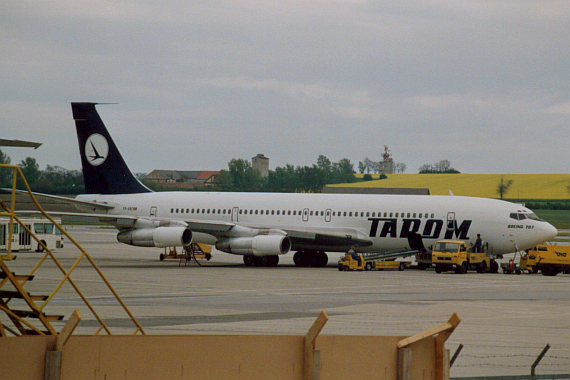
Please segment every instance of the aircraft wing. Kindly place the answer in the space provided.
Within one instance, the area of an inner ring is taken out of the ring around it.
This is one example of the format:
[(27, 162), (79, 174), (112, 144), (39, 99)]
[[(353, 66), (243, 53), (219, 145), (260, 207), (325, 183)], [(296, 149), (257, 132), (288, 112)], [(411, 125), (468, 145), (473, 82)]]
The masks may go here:
[[(36, 197), (44, 198), (61, 201), (63, 203), (71, 204), (90, 208), (95, 212), (99, 211), (100, 212), (106, 211), (114, 208), (115, 207), (104, 203), (92, 202), (83, 201), (72, 198), (65, 197), (47, 194), (33, 192), (33, 195)], [(7, 193), (11, 193), (13, 190), (10, 188), (2, 188), (0, 190)], [(22, 190), (14, 190), (19, 194), (24, 194), (29, 195), (28, 191)]]
[[(233, 227), (238, 225), (245, 228), (262, 230), (273, 228), (270, 226), (253, 226), (230, 222), (189, 219), (184, 220), (153, 218), (141, 218), (133, 216), (101, 214), (61, 213), (62, 219), (67, 222), (84, 223), (88, 222), (91, 223), (98, 222), (111, 224), (120, 230), (134, 228), (137, 220), (142, 219), (168, 224), (175, 222), (183, 222), (191, 231), (211, 235), (217, 238), (223, 237), (228, 235)], [(322, 228), (300, 227), (296, 227), (282, 228), (291, 240), (294, 249), (308, 249), (316, 247), (323, 249), (327, 247), (335, 247), (337, 250), (339, 246), (350, 248), (352, 246), (369, 246), (373, 244), (370, 238), (362, 232), (356, 229), (348, 228)]]
[(36, 149), (43, 144), (42, 143), (30, 142), (31, 141), (16, 140), (0, 139), (0, 146), (21, 147), (32, 147)]
[(347, 250), (352, 246), (358, 246), (362, 247), (369, 246), (373, 244), (372, 240), (365, 234), (359, 230), (351, 228), (328, 228), (294, 227), (292, 228), (283, 228), (291, 240), (294, 249), (309, 249), (316, 246), (323, 250), (327, 247), (334, 247), (336, 251), (340, 247), (346, 247)]

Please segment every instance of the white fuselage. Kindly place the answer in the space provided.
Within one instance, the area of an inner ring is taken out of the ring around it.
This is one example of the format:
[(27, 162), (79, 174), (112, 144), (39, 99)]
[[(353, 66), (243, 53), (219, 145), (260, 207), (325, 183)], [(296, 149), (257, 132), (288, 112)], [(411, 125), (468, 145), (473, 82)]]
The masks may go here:
[[(256, 228), (294, 229), (299, 230), (306, 228), (349, 228), (357, 230), (369, 237), (373, 244), (367, 247), (360, 247), (359, 251), (379, 251), (409, 247), (407, 237), (410, 232), (415, 232), (422, 236), (424, 246), (429, 250), (437, 240), (446, 238), (463, 240), (469, 243), (475, 243), (477, 233), (481, 235), (483, 241), (489, 245), (489, 250), (495, 254), (504, 254), (527, 249), (553, 238), (557, 233), (556, 229), (547, 222), (517, 215), (533, 215), (531, 211), (521, 205), (492, 199), (455, 196), (390, 195), (256, 193), (187, 192), (157, 192), (125, 195), (79, 195), (78, 200), (93, 201), (114, 206), (107, 214), (132, 216), (142, 218), (155, 218), (188, 221), (221, 221)], [(213, 244), (217, 241), (214, 236), (206, 234), (195, 234), (194, 241)]]

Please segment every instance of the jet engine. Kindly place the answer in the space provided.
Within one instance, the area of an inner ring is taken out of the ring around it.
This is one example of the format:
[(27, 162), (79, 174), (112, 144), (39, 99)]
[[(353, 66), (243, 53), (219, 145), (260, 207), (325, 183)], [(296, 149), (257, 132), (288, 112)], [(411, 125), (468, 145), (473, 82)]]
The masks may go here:
[(119, 242), (135, 246), (144, 247), (165, 247), (188, 246), (192, 241), (192, 231), (185, 227), (159, 227), (155, 228), (138, 228), (120, 232), (116, 237)]
[(267, 235), (260, 235), (252, 237), (238, 237), (221, 239), (216, 242), (216, 248), (221, 251), (228, 253), (240, 255), (269, 256), (289, 253), (291, 246), (291, 241), (287, 236), (278, 234), (271, 234)]

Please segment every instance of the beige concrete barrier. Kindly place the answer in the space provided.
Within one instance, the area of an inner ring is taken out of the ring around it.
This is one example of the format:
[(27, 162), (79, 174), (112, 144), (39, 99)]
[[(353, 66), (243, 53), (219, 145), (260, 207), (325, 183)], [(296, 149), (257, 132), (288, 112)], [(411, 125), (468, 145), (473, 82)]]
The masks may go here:
[[(438, 350), (442, 348), (442, 342), (436, 342), (442, 332), (448, 336), (460, 320), (451, 318), (450, 322), (411, 337), (391, 336), (366, 336), (322, 335), (313, 340), (314, 346), (303, 336), (277, 335), (196, 335), (168, 336), (162, 335), (148, 336), (137, 335), (71, 336), (58, 351), (57, 336), (29, 336), (0, 338), (0, 374), (7, 379), (38, 380), (87, 380), (134, 379), (138, 380), (207, 379), (270, 379), (299, 380), (305, 378), (324, 380), (333, 379), (444, 379), (448, 371), (448, 361), (441, 359)], [(312, 371), (307, 372), (305, 365), (308, 356), (312, 355)], [(306, 348), (313, 351), (307, 355)], [(52, 352), (62, 352), (54, 356)]]

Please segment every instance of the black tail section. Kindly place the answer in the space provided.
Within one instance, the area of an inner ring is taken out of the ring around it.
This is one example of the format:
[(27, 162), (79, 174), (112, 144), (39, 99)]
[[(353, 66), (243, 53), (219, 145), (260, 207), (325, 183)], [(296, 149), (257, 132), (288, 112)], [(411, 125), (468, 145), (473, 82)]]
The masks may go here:
[(137, 180), (128, 168), (95, 108), (96, 103), (71, 103), (73, 115), (75, 121), (82, 164), (86, 194), (129, 194), (150, 192), (150, 190)]

